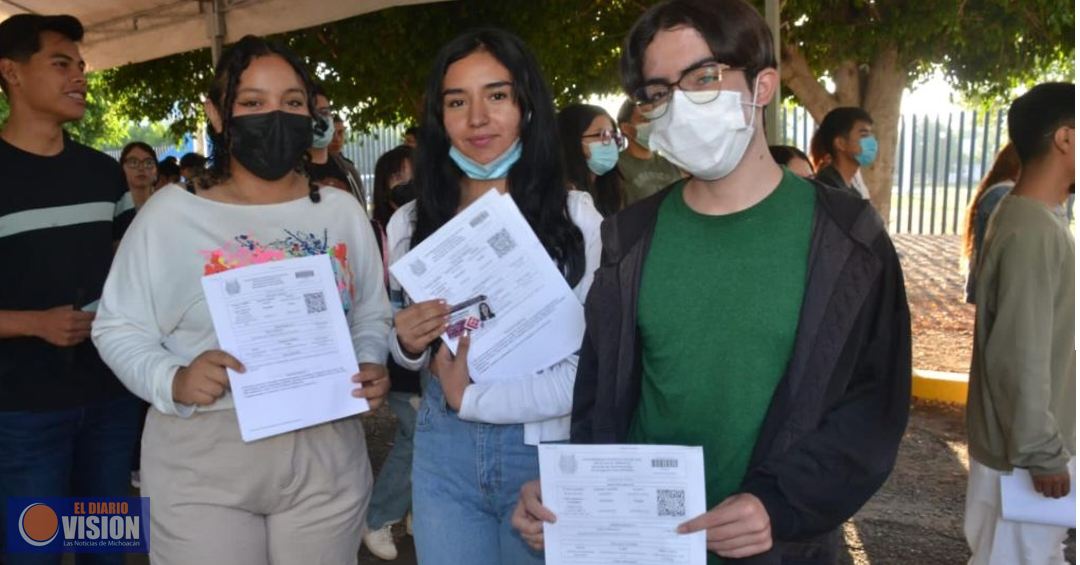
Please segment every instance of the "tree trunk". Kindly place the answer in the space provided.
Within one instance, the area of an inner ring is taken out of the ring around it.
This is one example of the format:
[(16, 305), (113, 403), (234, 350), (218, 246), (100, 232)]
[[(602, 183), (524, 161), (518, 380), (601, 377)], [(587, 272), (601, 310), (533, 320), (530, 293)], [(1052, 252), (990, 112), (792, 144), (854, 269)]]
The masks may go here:
[(896, 47), (892, 46), (879, 52), (871, 65), (865, 94), (862, 105), (874, 119), (874, 129), (879, 145), (878, 157), (871, 166), (862, 170), (863, 176), (870, 191), (871, 202), (885, 220), (887, 226), (890, 216), (893, 179), (896, 161), (901, 103), (904, 89), (907, 83), (907, 72), (898, 65), (898, 53)]
[(796, 46), (788, 44), (783, 46), (782, 80), (816, 121), (820, 122), (829, 111), (841, 105), (858, 105), (867, 110), (874, 119), (874, 129), (879, 145), (878, 157), (873, 165), (861, 171), (869, 190), (871, 202), (886, 221), (890, 214), (892, 183), (898, 137), (898, 127), (903, 91), (907, 83), (907, 72), (900, 66), (898, 50), (892, 45), (879, 52), (871, 63), (864, 91), (860, 91), (858, 65), (853, 61), (841, 61), (834, 69), (834, 81), (837, 85), (837, 95), (830, 94), (818, 80), (805, 58)]

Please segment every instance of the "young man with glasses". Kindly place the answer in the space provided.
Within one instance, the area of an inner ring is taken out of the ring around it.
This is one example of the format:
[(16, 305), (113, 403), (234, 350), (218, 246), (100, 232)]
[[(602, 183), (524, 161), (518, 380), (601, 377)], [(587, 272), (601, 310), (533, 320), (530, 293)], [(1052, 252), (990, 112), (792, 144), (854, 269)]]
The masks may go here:
[[(762, 125), (763, 108), (780, 85), (770, 31), (761, 16), (743, 0), (675, 0), (655, 5), (635, 23), (622, 54), (623, 87), (641, 104), (649, 105), (650, 145), (692, 176), (625, 210), (602, 224), (603, 256), (586, 307), (587, 329), (576, 378), (571, 442), (700, 445), (704, 447), (708, 512), (681, 525), (682, 533), (706, 530), (711, 563), (741, 557), (756, 562), (834, 563), (839, 547), (839, 529), (879, 488), (892, 469), (909, 410), (911, 361), (909, 312), (898, 258), (878, 215), (865, 201), (785, 172), (771, 158)], [(554, 518), (541, 505), (537, 483), (525, 486), (514, 522), (528, 542), (542, 544), (541, 520)]]
[[(86, 109), (86, 80), (78, 46), (84, 30), (75, 17), (20, 14), (0, 22), (0, 85), (12, 111), (0, 133), (0, 168), (5, 176), (0, 192), (0, 253), (7, 267), (0, 279), (0, 502), (11, 496), (122, 496), (128, 493), (129, 470), (141, 411), (140, 404), (106, 368), (89, 338), (91, 325), (116, 244), (134, 213), (121, 166), (113, 158), (73, 141), (64, 133), (63, 124), (81, 119)], [(42, 564), (41, 555), (6, 553), (0, 538), (0, 560), (12, 565), (29, 561)], [(122, 555), (98, 555), (96, 563), (122, 563)], [(0, 531), (4, 531), (5, 510), (0, 510)]]

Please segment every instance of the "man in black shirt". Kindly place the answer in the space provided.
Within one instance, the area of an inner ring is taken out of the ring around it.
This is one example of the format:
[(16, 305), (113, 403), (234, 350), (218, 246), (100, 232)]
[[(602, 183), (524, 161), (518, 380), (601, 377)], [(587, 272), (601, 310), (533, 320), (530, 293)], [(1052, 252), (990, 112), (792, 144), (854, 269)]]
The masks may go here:
[[(73, 141), (61, 129), (64, 123), (81, 119), (87, 106), (84, 67), (77, 44), (84, 29), (75, 17), (20, 14), (0, 22), (0, 85), (12, 112), (0, 131), (0, 170), (4, 170), (4, 183), (0, 187), (0, 254), (6, 266), (0, 281), (0, 501), (13, 496), (126, 496), (128, 475), (141, 410), (138, 402), (107, 369), (88, 338), (96, 305), (108, 272), (116, 243), (134, 214), (120, 165), (108, 156)], [(40, 564), (42, 555), (9, 553), (0, 536), (0, 555), (7, 565), (22, 563), (29, 557)], [(97, 555), (82, 563), (122, 563), (118, 555)], [(0, 531), (5, 531), (6, 512), (0, 510)]]

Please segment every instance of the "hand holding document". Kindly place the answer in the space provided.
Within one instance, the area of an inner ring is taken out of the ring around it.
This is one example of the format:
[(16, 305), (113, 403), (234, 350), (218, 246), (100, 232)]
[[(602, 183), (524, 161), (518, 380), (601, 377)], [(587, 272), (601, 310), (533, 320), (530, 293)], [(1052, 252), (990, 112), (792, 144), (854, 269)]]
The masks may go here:
[(359, 371), (356, 357), (330, 260), (326, 254), (247, 266), (203, 277), (202, 284), (220, 346), (244, 364), (246, 372), (239, 375), (228, 369), (230, 385), (244, 441), (252, 441), (364, 412), (369, 408), (366, 399), (352, 397), (352, 376)]
[(1025, 469), (1015, 468), (1011, 475), (1001, 476), (1002, 517), (1006, 520), (1076, 528), (1076, 462), (1075, 458), (1069, 462), (1070, 488), (1069, 494), (1061, 498), (1049, 498), (1035, 491), (1030, 473)]
[(441, 338), (456, 355), (458, 338), (466, 331), (470, 332), (471, 342), (468, 358), (470, 377), (477, 382), (499, 378), (522, 376), (555, 364), (579, 349), (584, 335), (584, 311), (573, 292), (509, 195), (501, 195), (493, 188), (391, 266), (389, 270), (415, 303), (441, 298), (451, 305), (450, 326)]
[(678, 535), (675, 530), (682, 522), (706, 512), (703, 453), (701, 447), (649, 445), (589, 445), (543, 444), (538, 446), (543, 502), (556, 516), (556, 522), (543, 524), (546, 565), (662, 564), (701, 565), (706, 564), (706, 531)]

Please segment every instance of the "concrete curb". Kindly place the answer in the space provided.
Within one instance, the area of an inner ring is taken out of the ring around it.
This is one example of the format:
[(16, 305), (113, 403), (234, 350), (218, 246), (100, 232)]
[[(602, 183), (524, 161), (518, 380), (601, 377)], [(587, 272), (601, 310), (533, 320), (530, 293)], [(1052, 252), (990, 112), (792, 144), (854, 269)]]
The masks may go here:
[(912, 395), (920, 399), (940, 401), (955, 404), (966, 405), (968, 386), (968, 375), (964, 373), (956, 373), (915, 369), (912, 378)]

